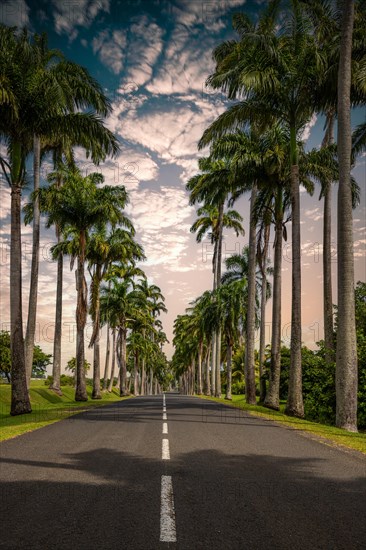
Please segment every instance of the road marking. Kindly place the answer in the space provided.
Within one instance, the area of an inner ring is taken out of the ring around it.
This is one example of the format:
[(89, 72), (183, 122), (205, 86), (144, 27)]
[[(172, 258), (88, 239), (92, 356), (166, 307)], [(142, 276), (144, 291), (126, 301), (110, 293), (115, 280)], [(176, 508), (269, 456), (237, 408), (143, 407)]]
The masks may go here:
[(165, 411), (163, 414), (163, 420), (167, 420), (167, 414)]
[(162, 440), (162, 459), (165, 460), (170, 460), (170, 459), (169, 440), (165, 438), (163, 439)]
[(163, 406), (163, 412), (166, 412), (166, 406)]
[(167, 423), (163, 423), (163, 429), (162, 433), (164, 434), (168, 434), (168, 427)]
[(176, 542), (176, 532), (175, 519), (174, 502), (172, 482), (172, 477), (163, 475), (161, 479), (161, 504), (160, 527), (160, 541), (165, 542)]

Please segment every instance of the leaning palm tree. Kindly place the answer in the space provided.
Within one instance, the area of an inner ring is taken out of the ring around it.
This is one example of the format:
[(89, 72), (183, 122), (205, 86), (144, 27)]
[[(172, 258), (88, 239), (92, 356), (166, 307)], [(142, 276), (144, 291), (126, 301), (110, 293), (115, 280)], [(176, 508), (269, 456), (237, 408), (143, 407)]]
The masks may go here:
[[(103, 175), (95, 173), (83, 177), (78, 169), (65, 174), (63, 186), (55, 191), (55, 187), (41, 189), (38, 195), (41, 212), (47, 214), (47, 228), (56, 223), (61, 231), (65, 233), (66, 239), (53, 247), (53, 252), (56, 257), (60, 253), (70, 254), (73, 263), (77, 258), (77, 302), (76, 313), (77, 335), (77, 346), (76, 355), (77, 363), (75, 400), (80, 401), (87, 400), (84, 371), (82, 367), (85, 358), (84, 341), (84, 331), (87, 315), (87, 287), (85, 277), (85, 262), (90, 230), (108, 221), (113, 226), (123, 221), (124, 217), (123, 209), (128, 201), (127, 194), (123, 186), (114, 187), (110, 186), (98, 187), (97, 184), (104, 181)], [(56, 191), (57, 201), (53, 200)], [(49, 180), (53, 179), (52, 173)]]

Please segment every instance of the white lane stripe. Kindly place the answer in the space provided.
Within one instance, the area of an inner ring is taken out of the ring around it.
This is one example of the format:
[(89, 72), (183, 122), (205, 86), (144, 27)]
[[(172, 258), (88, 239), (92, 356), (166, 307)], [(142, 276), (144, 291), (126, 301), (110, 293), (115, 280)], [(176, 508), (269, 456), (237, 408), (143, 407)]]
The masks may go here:
[(162, 440), (162, 459), (165, 460), (170, 460), (170, 459), (169, 440), (165, 438), (163, 439)]
[(167, 414), (165, 411), (163, 414), (163, 420), (167, 420)]
[(164, 434), (168, 434), (168, 427), (167, 423), (164, 422), (163, 425), (163, 429), (162, 433)]
[(160, 527), (160, 541), (165, 542), (176, 542), (176, 530), (175, 519), (174, 502), (172, 482), (172, 477), (163, 475), (161, 479), (161, 504)]
[(163, 406), (163, 412), (166, 412), (166, 408), (167, 407)]

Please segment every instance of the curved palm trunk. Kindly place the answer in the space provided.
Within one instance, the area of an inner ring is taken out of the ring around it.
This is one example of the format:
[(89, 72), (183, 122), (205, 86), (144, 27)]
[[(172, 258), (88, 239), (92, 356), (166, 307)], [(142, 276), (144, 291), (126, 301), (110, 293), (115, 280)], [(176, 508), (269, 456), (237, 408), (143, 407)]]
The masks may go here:
[(109, 367), (110, 355), (110, 331), (109, 322), (107, 325), (107, 340), (106, 351), (105, 364), (103, 382), (103, 391), (107, 390), (108, 378)]
[[(40, 214), (38, 197), (33, 200), (33, 235), (32, 252), (31, 271), (29, 295), (28, 318), (25, 341), (25, 363), (27, 379), (27, 385), (29, 389), (32, 372), (34, 345), (36, 325), (37, 300), (38, 292), (39, 253), (40, 243)], [(34, 158), (33, 167), (34, 190), (35, 192), (39, 189), (40, 175), (40, 150), (41, 146), (39, 137), (34, 134), (33, 143), (33, 154)]]
[[(334, 351), (333, 312), (332, 284), (331, 261), (331, 216), (332, 194), (332, 186), (331, 182), (327, 182), (325, 186), (324, 193), (323, 233), (323, 308), (324, 330), (325, 358), (326, 363), (330, 364), (334, 359)], [(333, 134), (334, 116), (333, 112), (328, 112), (327, 117), (327, 130), (323, 141), (322, 146), (326, 147), (333, 143)]]
[(269, 377), (269, 386), (265, 398), (264, 405), (269, 408), (279, 410), (280, 373), (281, 371), (281, 291), (282, 269), (282, 240), (283, 230), (282, 225), (283, 221), (282, 202), (282, 191), (280, 190), (276, 197), (276, 217), (275, 240), (274, 262), (273, 285), (272, 314), (271, 356), (271, 361)]
[(289, 378), (288, 397), (286, 407), (286, 414), (299, 417), (303, 417), (304, 413), (302, 389), (302, 369), (301, 348), (302, 340), (301, 317), (301, 246), (300, 223), (300, 203), (299, 180), (299, 171), (295, 128), (294, 125), (291, 129), (291, 203), (292, 229), (292, 299), (291, 322), (291, 348)]
[(232, 400), (232, 348), (232, 342), (228, 338), (227, 345), (227, 383), (225, 399), (230, 400)]
[(10, 306), (11, 328), (11, 377), (12, 381), (11, 396), (11, 409), (10, 413), (12, 416), (31, 412), (31, 408), (27, 386), (25, 364), (22, 316), (21, 244), (21, 243), (21, 182), (13, 183), (11, 189), (11, 239), (10, 262)]
[(110, 392), (112, 391), (114, 379), (115, 370), (116, 350), (116, 330), (114, 327), (112, 330), (112, 357), (111, 372), (110, 379), (107, 390)]
[(126, 366), (127, 362), (127, 347), (126, 345), (127, 331), (124, 327), (121, 330), (121, 356), (120, 379), (120, 396), (124, 396), (128, 395), (127, 386), (127, 370)]
[(255, 340), (255, 305), (256, 283), (256, 226), (254, 218), (254, 209), (257, 193), (257, 186), (254, 184), (251, 194), (250, 220), (249, 243), (249, 255), (248, 278), (248, 297), (246, 327), (245, 369), (245, 392), (247, 404), (256, 404), (255, 371), (255, 350), (254, 346)]
[(351, 130), (350, 107), (351, 67), (352, 39), (354, 14), (354, 3), (350, 1), (343, 1), (340, 56), (338, 79), (338, 147), (339, 169), (338, 212), (337, 237), (338, 243), (338, 323), (336, 361), (336, 426), (352, 432), (357, 432), (357, 357), (355, 319), (354, 276), (352, 196), (350, 179), (351, 161)]
[(268, 249), (270, 234), (270, 224), (267, 224), (265, 228), (264, 237), (264, 243), (261, 262), (260, 261), (261, 277), (262, 278), (261, 285), (261, 308), (260, 331), (259, 367), (260, 383), (260, 402), (264, 402), (266, 394), (265, 368), (264, 364), (265, 358), (265, 333), (266, 325), (265, 320), (267, 297), (267, 265)]
[(87, 290), (84, 271), (85, 267), (85, 260), (86, 238), (85, 231), (80, 231), (80, 252), (78, 256), (77, 279), (77, 305), (76, 314), (77, 336), (76, 359), (76, 384), (75, 401), (85, 401), (88, 399), (86, 390), (85, 371), (84, 367), (85, 357), (84, 332), (87, 314)]

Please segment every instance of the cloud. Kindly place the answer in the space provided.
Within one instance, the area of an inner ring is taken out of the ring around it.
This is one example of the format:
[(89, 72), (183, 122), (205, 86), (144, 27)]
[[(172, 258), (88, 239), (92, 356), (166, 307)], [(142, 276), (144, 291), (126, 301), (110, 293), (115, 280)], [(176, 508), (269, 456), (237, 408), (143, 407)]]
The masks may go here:
[(153, 68), (162, 52), (163, 46), (162, 36), (164, 31), (153, 21), (149, 21), (146, 15), (138, 18), (132, 19), (133, 23), (130, 28), (126, 75), (122, 82), (122, 86), (126, 83), (130, 82), (138, 87), (145, 84), (151, 79), (153, 72)]
[(316, 124), (317, 120), (317, 115), (315, 114), (313, 114), (310, 121), (306, 124), (300, 136), (300, 139), (305, 142), (308, 140), (311, 132), (311, 128)]
[(148, 260), (144, 265), (153, 266), (160, 265), (171, 271), (180, 267), (182, 271), (188, 270), (186, 265), (180, 261), (186, 256), (189, 239), (189, 233), (187, 229), (187, 221), (195, 210), (188, 203), (187, 196), (184, 190), (174, 187), (163, 186), (157, 190), (148, 189), (131, 191), (131, 201), (126, 210), (131, 217), (144, 248)]
[(140, 183), (154, 180), (158, 177), (159, 169), (157, 164), (152, 158), (150, 154), (142, 152), (132, 148), (122, 146), (121, 150), (116, 158), (109, 159), (97, 166), (94, 165), (90, 160), (86, 158), (84, 149), (76, 148), (75, 153), (75, 157), (84, 176), (92, 172), (102, 173), (105, 179), (104, 185), (124, 185), (128, 191), (137, 189)]
[(156, 154), (167, 163), (176, 163), (186, 169), (192, 164), (192, 171), (194, 159), (198, 157), (197, 144), (207, 126), (223, 109), (201, 99), (197, 98), (196, 102), (172, 101), (164, 103), (163, 108), (158, 101), (147, 110), (146, 108), (127, 111), (121, 119), (114, 119), (114, 131), (132, 143), (138, 144)]
[(126, 54), (127, 42), (126, 32), (118, 30), (111, 31), (109, 30), (103, 30), (92, 41), (93, 52), (98, 54), (101, 61), (116, 74), (120, 73), (123, 68)]
[(109, 13), (110, 7), (110, 0), (68, 0), (61, 2), (58, 0), (52, 0), (52, 4), (54, 8), (54, 19), (55, 29), (58, 34), (68, 34), (70, 41), (74, 40), (78, 34), (78, 27), (89, 28), (95, 19), (102, 13)]
[(318, 206), (317, 208), (305, 210), (305, 216), (311, 220), (316, 221), (322, 220), (323, 219), (323, 215), (320, 208)]
[(29, 22), (29, 13), (30, 9), (25, 1), (26, 0), (2, 0), (0, 7), (0, 23), (9, 26), (17, 26), (19, 27), (28, 26)]
[(238, 8), (244, 5), (246, 0), (205, 1), (192, 2), (188, 0), (178, 0), (175, 2), (170, 4), (170, 13), (176, 22), (186, 25), (189, 27), (202, 26), (207, 30), (213, 32), (217, 32), (224, 28), (225, 24), (223, 17), (233, 8)]

